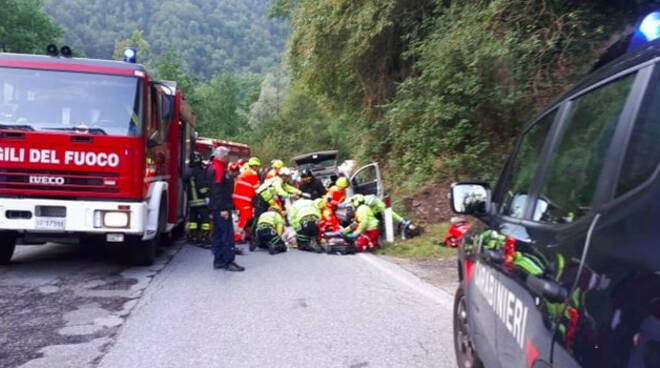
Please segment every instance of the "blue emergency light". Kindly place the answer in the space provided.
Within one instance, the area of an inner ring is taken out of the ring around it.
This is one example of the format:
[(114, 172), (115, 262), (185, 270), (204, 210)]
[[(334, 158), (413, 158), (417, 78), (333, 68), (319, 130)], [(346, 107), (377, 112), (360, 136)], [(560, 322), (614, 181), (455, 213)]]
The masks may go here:
[(135, 47), (126, 47), (123, 54), (124, 58), (124, 61), (130, 63), (136, 63), (137, 59), (137, 51)]
[(638, 49), (647, 43), (660, 38), (660, 11), (656, 11), (647, 15), (641, 22), (639, 26), (633, 35), (629, 43), (628, 52)]

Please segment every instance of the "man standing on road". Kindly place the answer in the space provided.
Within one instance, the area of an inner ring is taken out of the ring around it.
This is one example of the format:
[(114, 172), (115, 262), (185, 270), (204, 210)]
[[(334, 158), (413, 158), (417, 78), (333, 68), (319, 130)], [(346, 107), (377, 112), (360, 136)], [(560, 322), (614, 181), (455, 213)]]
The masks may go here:
[(209, 166), (208, 171), (208, 182), (211, 183), (210, 206), (213, 216), (213, 235), (212, 248), (214, 255), (214, 260), (213, 267), (216, 269), (224, 269), (228, 271), (244, 271), (244, 268), (234, 262), (236, 252), (234, 240), (234, 234), (232, 217), (233, 203), (232, 199), (233, 185), (233, 180), (227, 169), (229, 150), (225, 147), (217, 147), (213, 154), (213, 160)]

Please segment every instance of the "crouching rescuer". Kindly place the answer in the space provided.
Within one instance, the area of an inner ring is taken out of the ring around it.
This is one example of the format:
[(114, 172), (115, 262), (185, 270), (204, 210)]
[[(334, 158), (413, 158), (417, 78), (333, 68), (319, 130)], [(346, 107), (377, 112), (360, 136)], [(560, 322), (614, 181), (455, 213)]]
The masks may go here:
[[(397, 224), (399, 232), (404, 239), (412, 237), (419, 234), (418, 228), (410, 221), (393, 211), (391, 211), (393, 222)], [(365, 198), (365, 203), (369, 206), (381, 225), (382, 225), (385, 217), (386, 203), (375, 195), (368, 195), (363, 198)]]
[(367, 204), (364, 195), (358, 194), (351, 198), (352, 204), (356, 210), (355, 215), (355, 223), (343, 230), (347, 238), (355, 241), (355, 244), (359, 252), (374, 248), (379, 246), (379, 237), (380, 233), (379, 228), (379, 222), (372, 210)]
[(287, 247), (282, 237), (284, 230), (284, 221), (277, 207), (270, 207), (268, 210), (260, 215), (257, 221), (257, 228), (256, 233), (259, 247), (267, 248), (271, 255), (286, 251)]
[(288, 210), (289, 214), (289, 220), (296, 233), (296, 241), (300, 250), (309, 250), (319, 252), (323, 251), (319, 244), (321, 210), (324, 205), (324, 201), (321, 197), (315, 200), (305, 199), (300, 199), (293, 203)]
[[(266, 180), (263, 184), (257, 188), (254, 198), (254, 218), (258, 219), (262, 213), (266, 212), (270, 208), (276, 208), (281, 214), (283, 210), (281, 202), (292, 195), (299, 195), (303, 194), (300, 190), (290, 184), (292, 172), (286, 167), (281, 169), (280, 176), (276, 176)], [(251, 242), (250, 246), (250, 250), (255, 250), (255, 242)], [(256, 227), (256, 221), (253, 226), (254, 230)]]
[(206, 246), (210, 247), (210, 233), (211, 229), (210, 218), (210, 214), (208, 206), (209, 194), (209, 189), (206, 176), (205, 168), (202, 164), (202, 157), (198, 152), (194, 152), (192, 161), (189, 168), (184, 177), (184, 182), (187, 186), (188, 196), (189, 215), (186, 230), (186, 237), (188, 241), (200, 243)]

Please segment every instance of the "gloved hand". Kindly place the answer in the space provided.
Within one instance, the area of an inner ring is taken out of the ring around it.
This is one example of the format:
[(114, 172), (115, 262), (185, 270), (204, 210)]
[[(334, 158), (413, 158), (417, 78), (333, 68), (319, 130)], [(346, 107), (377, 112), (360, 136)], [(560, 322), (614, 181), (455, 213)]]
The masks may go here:
[(359, 235), (354, 232), (349, 232), (351, 233), (345, 234), (345, 238), (348, 240), (353, 241), (357, 239), (358, 236)]
[(303, 192), (301, 195), (301, 197), (308, 199), (311, 199), (311, 194), (309, 193)]
[(205, 198), (204, 199), (204, 200), (207, 206), (208, 205), (210, 204), (210, 199), (211, 198), (207, 197)]

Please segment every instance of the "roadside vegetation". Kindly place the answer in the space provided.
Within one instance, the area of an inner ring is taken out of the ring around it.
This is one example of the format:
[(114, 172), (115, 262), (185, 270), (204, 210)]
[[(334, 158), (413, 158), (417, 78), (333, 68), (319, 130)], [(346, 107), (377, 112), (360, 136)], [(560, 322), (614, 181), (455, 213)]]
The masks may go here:
[(440, 258), (447, 258), (456, 256), (457, 253), (455, 248), (449, 248), (443, 245), (442, 241), (449, 225), (449, 223), (442, 223), (432, 224), (426, 227), (424, 232), (421, 236), (410, 239), (404, 240), (397, 238), (394, 243), (385, 243), (381, 249), (376, 250), (375, 254), (417, 259)]

